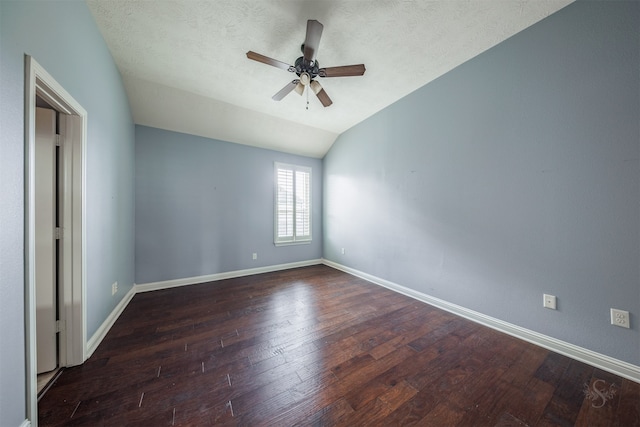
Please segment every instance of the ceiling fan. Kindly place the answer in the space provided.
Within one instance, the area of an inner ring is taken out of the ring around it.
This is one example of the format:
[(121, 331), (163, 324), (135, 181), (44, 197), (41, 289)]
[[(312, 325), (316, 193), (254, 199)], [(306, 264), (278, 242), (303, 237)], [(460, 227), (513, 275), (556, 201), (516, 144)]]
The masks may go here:
[(332, 104), (331, 100), (315, 77), (335, 77), (360, 76), (364, 74), (365, 70), (364, 64), (320, 68), (316, 56), (323, 29), (323, 25), (316, 20), (308, 20), (305, 40), (301, 47), (303, 56), (297, 58), (293, 66), (281, 61), (273, 59), (252, 51), (247, 52), (247, 58), (297, 74), (298, 78), (293, 80), (271, 98), (279, 102), (289, 93), (294, 90), (301, 96), (307, 86), (314, 92), (325, 108)]

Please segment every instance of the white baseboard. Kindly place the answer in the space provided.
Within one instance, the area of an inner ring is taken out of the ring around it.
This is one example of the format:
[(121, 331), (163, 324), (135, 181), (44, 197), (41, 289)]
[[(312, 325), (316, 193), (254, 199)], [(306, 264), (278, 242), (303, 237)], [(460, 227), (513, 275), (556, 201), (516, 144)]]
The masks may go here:
[(323, 264), (356, 276), (399, 293), (444, 310), (491, 328), (563, 355), (636, 382), (640, 383), (640, 367), (578, 346), (550, 337), (528, 329), (517, 326), (466, 308), (428, 295), (386, 280), (334, 262), (323, 258)]
[(93, 335), (87, 342), (86, 359), (90, 358), (104, 338), (131, 300), (135, 294), (135, 283), (114, 309), (107, 318)]
[(135, 285), (136, 293), (158, 290), (181, 286), (190, 285), (240, 277), (283, 270), (314, 265), (322, 264), (322, 259), (304, 261), (268, 266), (213, 274), (172, 280), (146, 283)]

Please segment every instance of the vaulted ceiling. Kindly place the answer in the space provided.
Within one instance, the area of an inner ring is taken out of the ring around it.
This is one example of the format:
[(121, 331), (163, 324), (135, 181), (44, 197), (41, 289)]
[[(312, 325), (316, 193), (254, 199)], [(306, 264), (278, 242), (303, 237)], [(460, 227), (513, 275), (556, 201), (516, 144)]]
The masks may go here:
[[(339, 134), (466, 61), (569, 4), (572, 0), (251, 0), (87, 0), (88, 5), (121, 73), (136, 123), (154, 127), (319, 158), (324, 156)], [(365, 63), (367, 72), (361, 77), (318, 78), (334, 103), (325, 109), (313, 93), (299, 96), (293, 91), (280, 102), (270, 98), (297, 75), (246, 58), (250, 50), (292, 65), (301, 54), (300, 45), (304, 43), (307, 19), (315, 19), (325, 25), (316, 58), (322, 67)]]

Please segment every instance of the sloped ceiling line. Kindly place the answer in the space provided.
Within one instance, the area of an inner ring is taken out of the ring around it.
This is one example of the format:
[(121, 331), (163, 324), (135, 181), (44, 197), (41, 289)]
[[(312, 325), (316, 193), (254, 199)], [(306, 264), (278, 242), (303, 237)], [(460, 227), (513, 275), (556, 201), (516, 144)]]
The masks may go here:
[[(569, 4), (574, 0), (388, 0), (377, 2), (334, 0), (317, 1), (297, 0), (88, 0), (88, 5), (123, 77), (136, 123), (249, 145), (320, 158), (328, 151), (339, 134), (452, 69)], [(322, 67), (365, 63), (367, 70), (363, 77), (325, 78), (320, 81), (335, 104), (325, 109), (313, 95), (307, 111), (305, 98), (292, 93), (277, 103), (270, 98), (293, 78), (293, 74), (247, 59), (245, 53), (250, 50), (292, 64), (300, 54), (300, 45), (304, 41), (307, 19), (316, 19), (323, 23), (324, 29), (317, 57)]]

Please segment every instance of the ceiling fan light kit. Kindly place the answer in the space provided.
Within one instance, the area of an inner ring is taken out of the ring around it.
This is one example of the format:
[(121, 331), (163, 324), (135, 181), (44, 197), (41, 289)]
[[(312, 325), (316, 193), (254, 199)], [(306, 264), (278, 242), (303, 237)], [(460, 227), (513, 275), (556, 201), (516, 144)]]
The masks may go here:
[(309, 86), (325, 108), (329, 106), (333, 103), (316, 78), (356, 76), (362, 76), (366, 70), (364, 64), (320, 68), (316, 55), (323, 29), (323, 25), (316, 20), (307, 20), (307, 27), (305, 42), (301, 45), (302, 56), (296, 59), (293, 66), (286, 63), (260, 54), (252, 51), (247, 52), (247, 58), (291, 72), (296, 74), (299, 78), (292, 81), (272, 97), (273, 100), (279, 101), (292, 91), (302, 95), (306, 86)]

